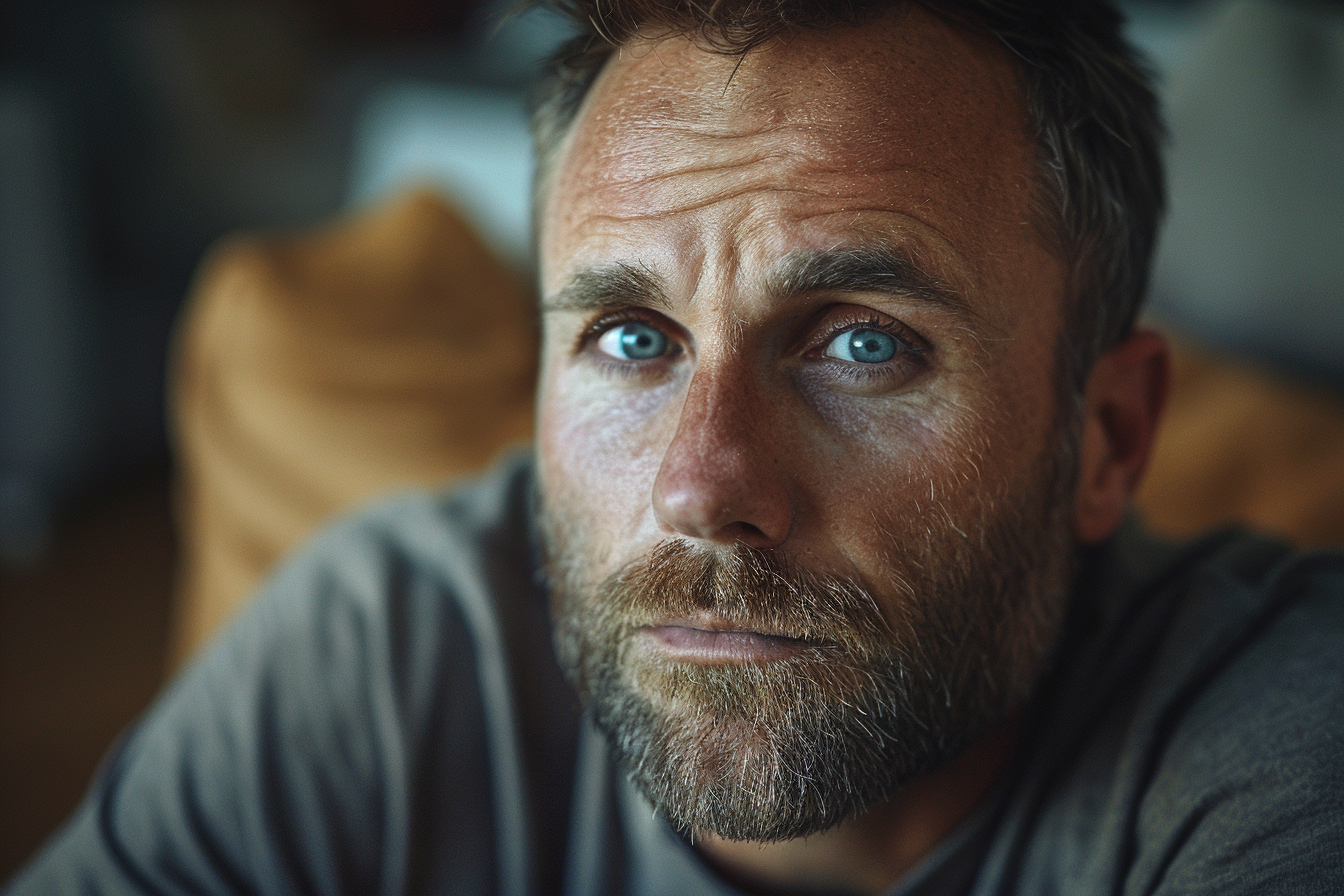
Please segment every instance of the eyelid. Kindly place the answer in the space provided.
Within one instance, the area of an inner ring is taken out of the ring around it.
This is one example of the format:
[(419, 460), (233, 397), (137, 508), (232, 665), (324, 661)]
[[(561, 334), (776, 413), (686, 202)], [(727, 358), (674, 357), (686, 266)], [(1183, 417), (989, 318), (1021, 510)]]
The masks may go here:
[(620, 307), (603, 311), (596, 316), (581, 329), (575, 341), (572, 351), (576, 355), (590, 348), (605, 333), (618, 326), (629, 323), (640, 323), (660, 330), (679, 351), (684, 342), (679, 328), (664, 315), (646, 308), (632, 305), (627, 307)]
[(921, 335), (899, 320), (871, 309), (842, 309), (841, 315), (831, 308), (822, 327), (815, 331), (816, 336), (807, 349), (809, 354), (821, 354), (839, 334), (858, 329), (872, 329), (884, 332), (897, 339), (905, 350), (901, 354), (912, 354), (922, 357), (930, 354), (932, 347)]

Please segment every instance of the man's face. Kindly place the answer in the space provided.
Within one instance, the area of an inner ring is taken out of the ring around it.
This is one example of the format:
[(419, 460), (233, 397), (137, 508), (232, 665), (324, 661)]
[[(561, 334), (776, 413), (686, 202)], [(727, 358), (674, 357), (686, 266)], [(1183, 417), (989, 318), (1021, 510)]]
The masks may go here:
[(780, 39), (740, 59), (713, 54), (680, 37), (623, 47), (597, 80), (553, 169), (540, 239), (544, 342), (537, 446), (559, 648), (601, 725), (647, 795), (674, 823), (736, 839), (782, 839), (822, 829), (862, 810), (964, 745), (1027, 695), (1055, 638), (1067, 575), (1069, 467), (1055, 397), (1065, 272), (1039, 233), (1039, 190), (1023, 97), (1009, 59), (998, 49), (913, 8), (864, 27)]

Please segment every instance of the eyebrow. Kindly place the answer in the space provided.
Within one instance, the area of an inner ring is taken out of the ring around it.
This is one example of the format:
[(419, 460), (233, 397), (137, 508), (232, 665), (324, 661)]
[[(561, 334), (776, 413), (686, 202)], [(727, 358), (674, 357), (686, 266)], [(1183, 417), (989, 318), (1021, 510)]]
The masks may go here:
[[(818, 292), (875, 292), (926, 302), (968, 319), (978, 316), (962, 295), (941, 279), (929, 273), (907, 253), (886, 245), (791, 253), (767, 279), (767, 292), (773, 300), (781, 303), (799, 295)], [(580, 270), (564, 286), (540, 302), (541, 312), (607, 310), (635, 305), (667, 311), (673, 307), (660, 278), (646, 268), (621, 261)]]
[(553, 295), (543, 298), (540, 304), (541, 311), (588, 311), (612, 309), (634, 305), (669, 310), (671, 305), (660, 279), (644, 268), (621, 262), (581, 270)]
[(805, 293), (824, 292), (850, 293), (859, 292), (876, 292), (929, 303), (965, 318), (975, 318), (978, 314), (960, 293), (944, 280), (930, 273), (909, 254), (894, 247), (877, 245), (819, 251), (805, 251), (791, 254), (769, 278), (768, 288), (772, 297), (780, 302)]

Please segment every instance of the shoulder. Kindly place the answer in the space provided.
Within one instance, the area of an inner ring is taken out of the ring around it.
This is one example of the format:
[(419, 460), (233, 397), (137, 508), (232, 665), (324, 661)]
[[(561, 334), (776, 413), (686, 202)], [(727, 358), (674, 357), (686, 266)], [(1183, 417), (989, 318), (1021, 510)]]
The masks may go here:
[[(372, 504), (324, 529), (283, 565), (263, 591), (263, 596), (291, 587), (296, 579), (322, 578), (351, 586), (366, 599), (374, 599), (406, 581), (397, 574), (412, 571), (417, 577), (473, 591), (476, 578), (489, 583), (507, 571), (523, 574), (528, 583), (535, 579), (530, 529), (532, 475), (526, 455), (511, 455), (486, 476), (455, 489), (442, 491), (413, 490), (399, 493)], [(507, 585), (516, 577), (503, 575)]]
[(199, 666), (219, 677), (221, 665), (276, 675), (354, 679), (366, 686), (387, 676), (394, 681), (418, 671), (438, 675), (431, 667), (442, 661), (458, 662), (464, 651), (448, 649), (451, 643), (465, 638), (472, 654), (504, 649), (497, 619), (522, 613), (541, 614), (545, 599), (536, 577), (530, 536), (530, 465), (520, 456), (511, 458), (483, 478), (451, 491), (407, 491), (381, 500), (324, 528), (277, 568), (233, 625), (207, 650)]
[[(433, 737), (446, 701), (478, 718), (468, 728), (489, 727), (491, 709), (512, 713), (518, 689), (533, 686), (540, 660), (550, 656), (545, 593), (538, 576), (531, 537), (531, 466), (522, 455), (511, 457), (483, 478), (447, 492), (412, 491), (386, 498), (320, 532), (273, 575), (244, 614), (206, 655), (195, 677), (209, 684), (243, 672), (254, 687), (275, 689), (289, 726), (309, 718), (317, 725), (368, 725), (354, 714), (362, 708), (382, 726), (392, 726), (396, 740)], [(382, 718), (390, 708), (398, 713), (395, 719)], [(306, 694), (305, 699), (288, 699), (287, 693)]]
[(1174, 744), (1225, 752), (1223, 758), (1270, 756), (1280, 759), (1310, 752), (1322, 740), (1344, 736), (1344, 715), (1339, 714), (1344, 691), (1344, 553), (1326, 550), (1296, 555), (1264, 539), (1242, 537), (1211, 556), (1176, 587), (1174, 613), (1151, 670), (1147, 690), (1162, 699), (1173, 719)]
[(1181, 547), (1154, 541), (1132, 525), (1089, 567), (1079, 607), (1093, 610), (1091, 624), (1066, 651), (1044, 709), (1002, 836), (1002, 856), (1018, 862), (1018, 873), (996, 863), (1001, 878), (1026, 882), (1024, 889), (1127, 894), (1239, 894), (1344, 892), (1344, 713), (1344, 554), (1296, 554), (1280, 543), (1255, 535), (1225, 531)]
[(1151, 775), (1136, 813), (1139, 869), (1169, 892), (1322, 892), (1344, 883), (1344, 696), (1344, 555), (1328, 551), (1295, 556), (1275, 551), (1261, 539), (1236, 539), (1196, 568), (1180, 585), (1176, 611), (1145, 686), (1156, 710), (1145, 721), (1152, 726)]
[(567, 803), (578, 717), (577, 704), (553, 655), (545, 588), (541, 582), (532, 530), (534, 494), (531, 463), (515, 454), (482, 479), (451, 492), (408, 492), (379, 502), (323, 532), (270, 582), (237, 641), (248, 645), (262, 628), (263, 656), (319, 690), (322, 699), (288, 704), (284, 724), (300, 730), (285, 757), (311, 768), (310, 740), (338, 745), (332, 752), (347, 754), (349, 744), (369, 743), (385, 768), (352, 777), (370, 785), (351, 805), (386, 805), (390, 797), (403, 803), (392, 816), (406, 836), (401, 864), (415, 879), (409, 890), (466, 892), (476, 864), (515, 882), (529, 875), (533, 854), (564, 835), (554, 809)]
[(475, 892), (495, 880), (495, 840), (517, 808), (497, 798), (491, 782), (518, 777), (519, 759), (510, 747), (519, 691), (534, 684), (512, 676), (525, 666), (509, 658), (541, 653), (530, 633), (546, 628), (527, 535), (530, 485), (526, 463), (512, 462), (475, 486), (450, 494), (405, 494), (370, 508), (320, 533), (273, 576), (247, 610), (179, 678), (115, 751), (74, 819), (37, 862), (17, 892), (157, 892), (187, 887), (197, 892), (368, 892), (397, 879), (405, 891)]

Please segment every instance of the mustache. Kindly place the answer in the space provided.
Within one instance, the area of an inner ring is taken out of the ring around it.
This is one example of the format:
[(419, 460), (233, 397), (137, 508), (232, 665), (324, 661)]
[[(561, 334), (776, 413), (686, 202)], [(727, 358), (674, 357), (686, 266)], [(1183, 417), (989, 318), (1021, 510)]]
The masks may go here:
[(889, 650), (893, 639), (892, 625), (869, 589), (854, 581), (801, 568), (778, 553), (739, 544), (727, 549), (706, 550), (681, 541), (664, 541), (599, 584), (587, 611), (618, 617), (606, 620), (628, 629), (656, 625), (673, 620), (712, 619), (716, 627), (769, 634), (818, 644), (843, 645), (847, 651), (874, 654)]

